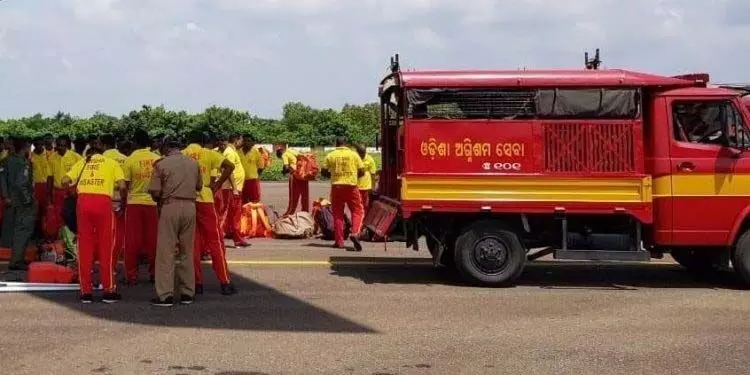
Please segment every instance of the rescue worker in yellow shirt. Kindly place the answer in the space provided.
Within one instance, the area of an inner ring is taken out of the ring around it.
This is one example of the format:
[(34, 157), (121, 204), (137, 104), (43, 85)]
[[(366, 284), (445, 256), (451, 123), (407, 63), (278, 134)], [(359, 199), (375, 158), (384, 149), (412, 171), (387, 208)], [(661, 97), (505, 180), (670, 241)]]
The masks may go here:
[(53, 204), (56, 212), (54, 214), (59, 215), (59, 221), (62, 222), (62, 215), (63, 203), (66, 197), (67, 197), (75, 192), (75, 188), (67, 187), (63, 186), (63, 179), (75, 164), (82, 160), (82, 156), (71, 150), (71, 141), (69, 137), (65, 135), (60, 135), (55, 142), (55, 153), (51, 154), (50, 159), (50, 165), (53, 178), (51, 185), (48, 185), (48, 191), (51, 193), (47, 200)]
[(240, 224), (242, 205), (242, 199), (241, 195), (245, 179), (245, 174), (237, 148), (241, 147), (243, 141), (241, 135), (233, 132), (224, 144), (219, 146), (220, 150), (226, 159), (232, 163), (235, 167), (230, 178), (220, 187), (218, 192), (221, 196), (221, 205), (218, 214), (219, 216), (220, 226), (224, 231), (224, 239), (230, 234), (236, 247), (249, 247), (250, 245), (246, 240), (240, 236)]
[(345, 205), (351, 213), (352, 229), (350, 238), (358, 252), (362, 250), (359, 239), (364, 217), (364, 212), (357, 180), (365, 174), (364, 163), (358, 154), (346, 146), (347, 142), (345, 137), (337, 137), (335, 143), (336, 148), (326, 156), (321, 166), (321, 174), (325, 177), (330, 177), (332, 186), (330, 195), (332, 213), (334, 218), (335, 240), (334, 248), (344, 248)]
[[(115, 260), (119, 261), (120, 257), (124, 252), (124, 248), (126, 229), (125, 206), (126, 202), (122, 201), (118, 191), (114, 191), (112, 198), (112, 204), (115, 215), (115, 233), (114, 252)], [(100, 138), (104, 151), (102, 155), (115, 161), (123, 168), (127, 156), (119, 152), (116, 147), (116, 140), (113, 134), (105, 134)]]
[(41, 224), (46, 211), (47, 205), (51, 202), (48, 202), (49, 192), (49, 186), (54, 184), (52, 174), (50, 161), (45, 153), (44, 141), (40, 138), (33, 140), (33, 150), (30, 155), (30, 160), (32, 165), (32, 169), (34, 186), (34, 197), (38, 204), (38, 212), (37, 229), (41, 235)]
[(276, 153), (277, 157), (282, 160), (282, 173), (289, 176), (289, 200), (288, 207), (284, 215), (285, 216), (294, 214), (296, 212), (298, 203), (301, 205), (301, 211), (309, 212), (310, 201), (309, 200), (309, 181), (297, 178), (293, 175), (297, 167), (297, 162), (298, 152), (290, 148), (285, 149), (281, 148), (277, 148)]
[[(235, 166), (220, 153), (211, 149), (208, 135), (199, 131), (194, 131), (188, 134), (187, 140), (189, 144), (182, 152), (199, 163), (204, 186), (200, 193), (196, 202), (196, 226), (195, 245), (193, 255), (196, 286), (195, 290), (196, 294), (203, 294), (203, 284), (201, 264), (201, 255), (204, 248), (210, 253), (213, 269), (221, 285), (221, 294), (228, 295), (237, 293), (235, 286), (231, 283), (226, 258), (226, 254), (214, 203), (214, 193), (211, 189), (215, 186), (220, 186), (230, 177)], [(216, 169), (220, 169), (221, 173), (215, 185), (211, 183), (210, 173)]]
[(358, 186), (363, 207), (363, 215), (366, 216), (369, 206), (369, 199), (373, 184), (373, 177), (377, 172), (377, 167), (374, 159), (370, 155), (366, 153), (366, 148), (362, 145), (358, 145), (355, 149), (362, 160), (364, 165), (364, 175), (359, 178), (358, 182)]
[(242, 194), (242, 203), (257, 203), (261, 201), (261, 194), (259, 177), (263, 169), (261, 166), (262, 162), (262, 156), (260, 151), (256, 145), (256, 141), (252, 135), (247, 134), (243, 136), (243, 143), (240, 156), (245, 174), (245, 179)]
[(122, 299), (117, 291), (114, 270), (115, 261), (113, 252), (114, 244), (114, 214), (112, 210), (112, 194), (116, 187), (123, 199), (127, 193), (123, 172), (118, 163), (102, 155), (103, 151), (100, 142), (94, 142), (86, 159), (81, 159), (62, 177), (62, 183), (65, 188), (76, 186), (77, 192), (78, 259), (81, 302), (90, 304), (93, 300), (92, 294), (93, 288), (91, 273), (95, 259), (99, 260), (101, 281), (104, 291), (102, 301), (106, 303), (114, 303)]
[(150, 281), (155, 281), (155, 268), (157, 241), (157, 232), (159, 217), (156, 203), (148, 192), (148, 188), (153, 174), (154, 164), (161, 157), (150, 150), (151, 139), (145, 131), (139, 129), (134, 135), (134, 139), (137, 149), (125, 160), (123, 170), (128, 190), (125, 218), (127, 231), (126, 236), (124, 258), (127, 283), (131, 285), (137, 284), (138, 278), (138, 256), (143, 252), (148, 258)]

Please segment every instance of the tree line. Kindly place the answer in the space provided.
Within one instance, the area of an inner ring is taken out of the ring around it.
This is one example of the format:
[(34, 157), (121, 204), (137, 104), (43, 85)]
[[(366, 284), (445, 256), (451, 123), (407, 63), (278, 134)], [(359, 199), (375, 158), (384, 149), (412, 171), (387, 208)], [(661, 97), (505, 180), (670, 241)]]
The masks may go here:
[(87, 118), (72, 116), (62, 111), (51, 117), (38, 114), (23, 118), (0, 120), (0, 135), (33, 138), (51, 134), (56, 136), (65, 134), (75, 138), (86, 137), (108, 133), (121, 137), (129, 137), (138, 129), (146, 130), (150, 135), (183, 135), (194, 129), (221, 134), (236, 132), (253, 135), (260, 143), (283, 143), (295, 146), (326, 146), (331, 144), (334, 137), (345, 135), (353, 142), (370, 146), (374, 144), (375, 138), (379, 131), (379, 108), (377, 103), (358, 105), (346, 104), (340, 110), (332, 109), (316, 109), (299, 102), (291, 102), (283, 105), (283, 113), (280, 119), (261, 118), (248, 112), (224, 107), (214, 106), (207, 108), (202, 113), (192, 113), (168, 110), (163, 106), (154, 106), (144, 105), (139, 109), (118, 117), (98, 112)]

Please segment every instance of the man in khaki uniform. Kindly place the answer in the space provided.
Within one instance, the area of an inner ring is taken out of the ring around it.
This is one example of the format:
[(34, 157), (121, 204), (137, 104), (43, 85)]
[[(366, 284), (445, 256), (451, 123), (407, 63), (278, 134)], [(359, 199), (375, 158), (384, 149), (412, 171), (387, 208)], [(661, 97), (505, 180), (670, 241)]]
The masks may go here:
[(180, 303), (189, 304), (193, 302), (195, 291), (195, 280), (193, 260), (194, 233), (196, 224), (196, 199), (203, 186), (199, 164), (191, 158), (182, 154), (178, 140), (167, 136), (163, 143), (164, 157), (155, 162), (151, 181), (149, 187), (149, 192), (159, 206), (159, 218), (155, 273), (156, 299), (152, 300), (152, 304), (158, 306), (170, 306), (174, 305), (175, 272), (179, 281)]

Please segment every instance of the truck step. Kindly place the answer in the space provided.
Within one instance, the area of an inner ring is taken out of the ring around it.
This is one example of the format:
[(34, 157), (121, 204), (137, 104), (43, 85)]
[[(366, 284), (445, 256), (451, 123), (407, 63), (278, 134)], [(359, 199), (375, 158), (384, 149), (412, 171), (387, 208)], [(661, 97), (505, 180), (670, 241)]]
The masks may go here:
[(554, 252), (554, 259), (575, 260), (597, 260), (620, 261), (649, 261), (651, 257), (649, 252), (645, 251), (623, 251), (601, 250), (561, 250), (559, 249)]

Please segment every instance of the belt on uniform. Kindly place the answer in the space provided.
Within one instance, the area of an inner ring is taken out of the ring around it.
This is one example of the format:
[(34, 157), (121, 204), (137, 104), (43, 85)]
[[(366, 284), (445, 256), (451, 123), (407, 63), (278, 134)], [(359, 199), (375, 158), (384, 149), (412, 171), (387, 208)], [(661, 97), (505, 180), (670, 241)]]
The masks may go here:
[(160, 202), (161, 205), (164, 205), (172, 203), (181, 202), (186, 202), (190, 201), (194, 202), (197, 200), (194, 198), (174, 197), (168, 197), (170, 198), (162, 199)]

